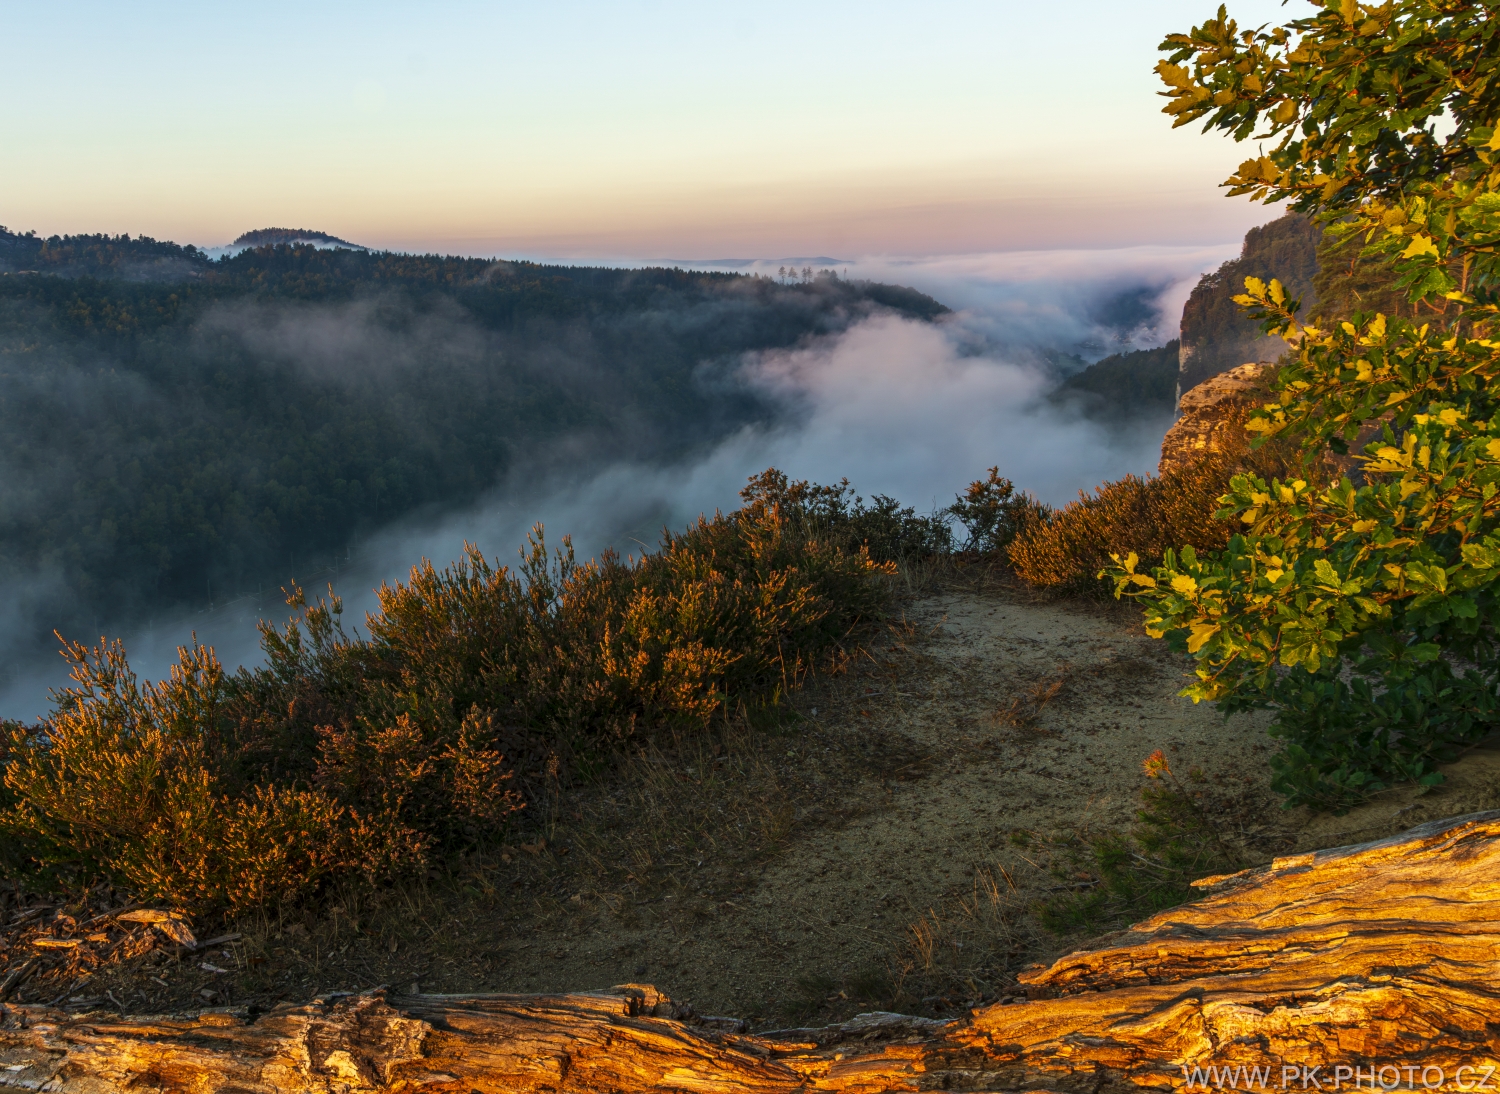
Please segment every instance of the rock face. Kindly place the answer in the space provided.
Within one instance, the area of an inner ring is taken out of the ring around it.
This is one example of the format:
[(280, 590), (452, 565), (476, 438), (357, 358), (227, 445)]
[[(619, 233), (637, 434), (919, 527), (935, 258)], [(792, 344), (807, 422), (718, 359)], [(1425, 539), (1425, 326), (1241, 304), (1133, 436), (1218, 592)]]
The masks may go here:
[(1269, 397), (1269, 384), (1275, 373), (1275, 364), (1250, 362), (1211, 377), (1181, 395), (1179, 402), (1180, 416), (1164, 436), (1158, 470), (1162, 474), (1197, 463), (1206, 456), (1219, 453), (1238, 455), (1248, 451), (1248, 440), (1243, 427), (1245, 415), (1255, 404)]
[(1262, 226), (1251, 229), (1245, 237), (1241, 255), (1202, 278), (1185, 303), (1180, 326), (1178, 395), (1243, 361), (1274, 361), (1289, 348), (1281, 339), (1265, 335), (1232, 299), (1244, 292), (1244, 278), (1280, 279), (1291, 296), (1302, 301), (1302, 315), (1309, 315), (1314, 305), (1313, 279), (1318, 273), (1317, 250), (1323, 235), (1321, 227), (1292, 212)]

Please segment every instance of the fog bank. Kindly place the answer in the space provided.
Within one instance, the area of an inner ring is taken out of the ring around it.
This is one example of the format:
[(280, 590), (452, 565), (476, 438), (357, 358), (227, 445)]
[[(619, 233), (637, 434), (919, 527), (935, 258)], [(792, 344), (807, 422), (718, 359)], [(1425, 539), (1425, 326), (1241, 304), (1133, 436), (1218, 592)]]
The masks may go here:
[[(376, 604), (374, 590), (383, 581), (400, 580), (421, 557), (445, 565), (471, 541), (503, 563), (512, 562), (533, 523), (543, 523), (549, 544), (568, 534), (585, 558), (609, 547), (631, 555), (656, 545), (662, 527), (679, 528), (702, 513), (734, 509), (747, 477), (774, 465), (793, 477), (833, 483), (846, 476), (861, 495), (887, 494), (925, 513), (943, 507), (991, 466), (1048, 503), (1061, 504), (1107, 479), (1154, 471), (1165, 421), (1141, 421), (1131, 428), (1110, 430), (1054, 407), (1043, 398), (1057, 381), (1056, 366), (1038, 351), (1057, 348), (1092, 359), (1117, 350), (1158, 345), (1174, 336), (1182, 302), (1198, 276), (1238, 249), (1226, 248), (1049, 252), (900, 259), (868, 258), (848, 264), (849, 276), (911, 284), (960, 310), (938, 322), (926, 323), (883, 314), (788, 350), (745, 355), (735, 370), (734, 381), (771, 400), (780, 411), (771, 425), (746, 427), (689, 459), (670, 464), (619, 458), (601, 467), (586, 444), (564, 437), (525, 466), (515, 467), (477, 503), (461, 511), (402, 520), (367, 538), (323, 572), (291, 574), (315, 594), (329, 582), (345, 600), (345, 625), (357, 625)], [(142, 677), (160, 678), (175, 660), (175, 648), (196, 633), (230, 666), (259, 660), (255, 618), (282, 619), (288, 611), (268, 596), (188, 613), (124, 637), (133, 666)], [(61, 661), (16, 667), (0, 684), (0, 716), (31, 719), (47, 710), (46, 689), (63, 681)], [(754, 263), (773, 274), (786, 260)]]

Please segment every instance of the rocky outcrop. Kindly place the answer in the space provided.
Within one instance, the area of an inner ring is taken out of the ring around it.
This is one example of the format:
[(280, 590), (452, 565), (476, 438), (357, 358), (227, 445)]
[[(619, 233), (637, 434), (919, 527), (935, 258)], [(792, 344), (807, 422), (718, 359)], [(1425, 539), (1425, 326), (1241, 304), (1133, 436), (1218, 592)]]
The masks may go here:
[(1179, 400), (1180, 416), (1164, 436), (1158, 470), (1162, 474), (1200, 462), (1204, 457), (1215, 454), (1238, 455), (1248, 452), (1248, 439), (1244, 427), (1245, 418), (1251, 408), (1269, 397), (1269, 385), (1275, 374), (1275, 364), (1250, 362), (1207, 379), (1183, 394)]

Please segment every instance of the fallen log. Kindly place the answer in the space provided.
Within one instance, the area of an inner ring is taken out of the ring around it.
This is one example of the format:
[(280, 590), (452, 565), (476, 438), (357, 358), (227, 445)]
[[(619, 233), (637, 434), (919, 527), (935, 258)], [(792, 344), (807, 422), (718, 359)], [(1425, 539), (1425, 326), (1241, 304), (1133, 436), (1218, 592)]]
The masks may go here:
[(943, 1021), (873, 1013), (836, 1026), (752, 1034), (734, 1019), (701, 1018), (648, 985), (566, 995), (342, 995), (258, 1014), (224, 1008), (178, 1017), (130, 1017), (16, 1005), (0, 1011), (0, 1089), (102, 1094), (118, 1091), (270, 1092), (441, 1091), (469, 1092), (650, 1091), (738, 1092), (972, 1090), (1089, 1092), (1233, 1087), (1271, 1090), (1416, 1089), (1500, 1091), (1500, 818), (1500, 811), (1427, 824), (1388, 840), (1279, 859), (1266, 868), (1203, 881), (1204, 899), (1160, 914), (1085, 951), (1023, 976), (1029, 999), (975, 1010), (967, 1019)]

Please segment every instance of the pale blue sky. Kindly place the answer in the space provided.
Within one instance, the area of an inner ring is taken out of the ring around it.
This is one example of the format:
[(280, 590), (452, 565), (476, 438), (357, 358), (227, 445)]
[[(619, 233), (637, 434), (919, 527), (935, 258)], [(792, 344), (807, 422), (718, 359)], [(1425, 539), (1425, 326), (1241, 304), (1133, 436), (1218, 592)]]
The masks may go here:
[[(1189, 129), (1170, 131), (1151, 70), (1161, 36), (1212, 15), (1212, 0), (1147, 0), (1037, 4), (951, 0), (718, 4), (660, 2), (183, 4), (1, 3), (6, 53), (0, 84), (0, 224), (43, 232), (126, 231), (213, 245), (262, 225), (318, 228), (374, 245), (488, 252), (697, 257), (724, 255), (926, 253), (1059, 246), (1213, 242), (1232, 238), (1273, 212), (1220, 196), (1215, 186), (1247, 150)], [(1260, 0), (1231, 6), (1241, 20), (1281, 21), (1308, 8)]]

